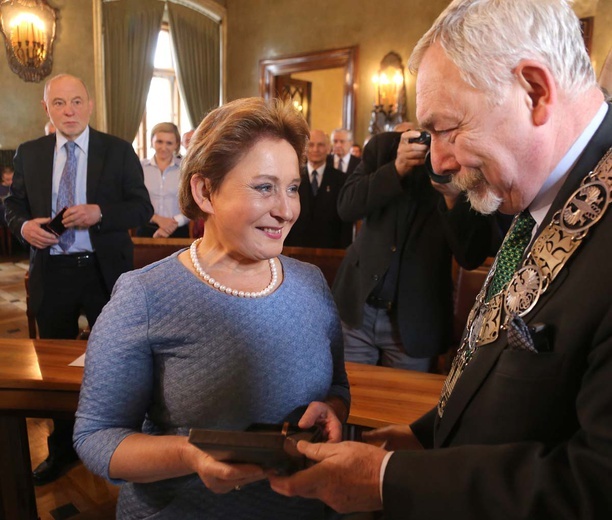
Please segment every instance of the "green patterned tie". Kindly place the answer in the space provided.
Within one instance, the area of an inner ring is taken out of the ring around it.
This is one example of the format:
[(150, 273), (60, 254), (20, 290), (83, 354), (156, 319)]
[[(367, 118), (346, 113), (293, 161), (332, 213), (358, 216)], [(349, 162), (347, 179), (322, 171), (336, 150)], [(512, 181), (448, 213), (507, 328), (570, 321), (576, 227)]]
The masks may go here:
[(496, 294), (501, 291), (504, 286), (510, 279), (519, 266), (525, 249), (530, 242), (532, 230), (536, 222), (526, 209), (518, 217), (514, 225), (510, 231), (498, 254), (495, 271), (487, 292), (487, 296), (486, 300), (488, 301)]

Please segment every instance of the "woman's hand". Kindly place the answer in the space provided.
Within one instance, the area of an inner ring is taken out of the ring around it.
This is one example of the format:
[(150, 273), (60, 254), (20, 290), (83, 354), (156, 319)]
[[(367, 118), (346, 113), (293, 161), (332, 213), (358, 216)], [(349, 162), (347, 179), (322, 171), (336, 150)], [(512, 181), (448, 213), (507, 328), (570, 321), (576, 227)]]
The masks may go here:
[(208, 489), (216, 493), (223, 494), (234, 490), (238, 490), (242, 487), (249, 484), (266, 478), (264, 471), (260, 466), (250, 464), (226, 463), (215, 460), (212, 456), (192, 445), (188, 445), (183, 452), (183, 456), (186, 464), (192, 468), (199, 476)]
[(119, 445), (111, 458), (109, 470), (109, 477), (140, 483), (154, 482), (164, 479), (174, 478), (196, 473), (210, 490), (216, 493), (226, 493), (236, 488), (266, 478), (263, 469), (259, 466), (248, 464), (229, 464), (217, 461), (212, 457), (189, 442), (186, 436), (155, 436), (136, 433), (126, 437)]
[(151, 222), (155, 224), (162, 230), (166, 233), (166, 237), (170, 235), (176, 230), (178, 226), (178, 222), (173, 218), (169, 217), (165, 217), (156, 214), (151, 218)]
[(154, 232), (153, 237), (154, 238), (167, 238), (170, 236), (163, 228), (159, 228)]
[(327, 403), (314, 401), (316, 402), (311, 402), (299, 421), (297, 425), (301, 428), (306, 429), (316, 425), (320, 427), (323, 433), (323, 438), (328, 442), (340, 442), (342, 439), (342, 424), (331, 405)]

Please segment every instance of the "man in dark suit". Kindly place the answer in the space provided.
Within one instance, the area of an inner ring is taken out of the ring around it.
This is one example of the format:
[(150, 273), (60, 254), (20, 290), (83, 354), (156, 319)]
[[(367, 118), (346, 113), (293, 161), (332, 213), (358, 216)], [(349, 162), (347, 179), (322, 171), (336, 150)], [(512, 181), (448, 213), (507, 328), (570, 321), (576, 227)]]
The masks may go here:
[(328, 155), (327, 160), (328, 165), (346, 174), (347, 176), (351, 174), (360, 163), (360, 159), (351, 154), (351, 148), (353, 145), (353, 135), (351, 131), (343, 128), (338, 128), (333, 131), (331, 136), (332, 148), (332, 153)]
[[(40, 338), (75, 339), (79, 331), (78, 318), (83, 310), (91, 327), (109, 298), (114, 284), (119, 275), (133, 268), (133, 247), (128, 230), (148, 222), (153, 213), (139, 161), (130, 144), (118, 138), (96, 131), (88, 126), (93, 104), (82, 80), (62, 73), (46, 82), (43, 105), (57, 133), (21, 144), (15, 155), (15, 176), (10, 196), (6, 200), (7, 218), (11, 231), (30, 245), (29, 305), (36, 318)], [(73, 421), (55, 420), (53, 434), (48, 438), (49, 456), (34, 472), (34, 483), (43, 484), (56, 479), (68, 464), (77, 459), (71, 441)], [(66, 206), (61, 223), (67, 229), (58, 236), (44, 227)]]
[(604, 101), (582, 38), (579, 22), (567, 0), (480, 0), (454, 0), (414, 49), (410, 64), (417, 76), (417, 115), (421, 124), (432, 132), (432, 164), (436, 172), (449, 175), (466, 190), (473, 206), (484, 212), (519, 213), (498, 254), (493, 272), (477, 299), (463, 341), (437, 407), (410, 426), (397, 426), (373, 433), (369, 438), (379, 444), (386, 441), (386, 450), (366, 444), (313, 445), (298, 443), (298, 449), (319, 462), (311, 468), (288, 478), (271, 479), (273, 488), (281, 492), (321, 498), (339, 511), (384, 509), (384, 519), (573, 519), (592, 520), (609, 518), (612, 507), (612, 283), (610, 272), (612, 225), (612, 107)]
[(460, 265), (469, 269), (477, 267), (486, 257), (490, 248), (491, 234), (490, 218), (473, 212), (459, 190), (448, 184), (433, 184), (423, 164), (428, 145), (408, 141), (419, 136), (419, 132), (412, 130), (404, 133), (391, 132), (375, 135), (366, 145), (361, 163), (347, 179), (340, 193), (338, 206), (340, 217), (351, 222), (363, 219), (363, 224), (341, 265), (334, 281), (333, 292), (343, 324), (345, 343), (345, 359), (349, 361), (423, 371), (428, 371), (435, 356), (445, 352), (451, 344), (452, 300), (451, 254), (455, 255)]
[(329, 149), (329, 141), (327, 136), (322, 130), (311, 130), (307, 151), (307, 165), (301, 170), (301, 182), (299, 190), (301, 208), (299, 217), (293, 226), (285, 241), (285, 245), (291, 246), (327, 248), (345, 248), (350, 244), (352, 237), (352, 223), (347, 223), (341, 220), (338, 214), (337, 205), (338, 194), (346, 178), (341, 172), (326, 164), (326, 159)]

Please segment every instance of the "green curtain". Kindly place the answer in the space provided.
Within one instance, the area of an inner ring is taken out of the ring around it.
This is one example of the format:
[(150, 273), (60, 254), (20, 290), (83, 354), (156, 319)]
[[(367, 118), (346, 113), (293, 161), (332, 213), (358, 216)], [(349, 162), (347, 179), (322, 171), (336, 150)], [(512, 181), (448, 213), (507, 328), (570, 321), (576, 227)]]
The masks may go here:
[(185, 105), (193, 127), (197, 126), (203, 118), (207, 112), (219, 105), (220, 79), (220, 28), (218, 23), (204, 15), (184, 6), (168, 2), (168, 7), (170, 27), (176, 60), (177, 73)]
[(146, 101), (154, 67), (154, 56), (164, 10), (164, 3), (160, 1), (142, 0), (123, 0), (103, 3), (103, 10), (106, 92), (108, 132), (131, 142), (136, 134), (146, 106)]

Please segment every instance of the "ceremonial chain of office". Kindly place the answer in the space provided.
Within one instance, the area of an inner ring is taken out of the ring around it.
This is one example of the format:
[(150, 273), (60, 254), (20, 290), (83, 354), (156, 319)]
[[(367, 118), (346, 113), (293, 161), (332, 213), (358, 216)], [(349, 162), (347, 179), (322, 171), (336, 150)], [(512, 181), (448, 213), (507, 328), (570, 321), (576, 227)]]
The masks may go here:
[(561, 210), (556, 213), (547, 227), (534, 242), (521, 267), (516, 271), (508, 284), (488, 301), (485, 301), (488, 287), (494, 274), (497, 263), (497, 257), (492, 267), (469, 315), (463, 339), (455, 357), (449, 374), (444, 384), (438, 406), (438, 413), (441, 418), (448, 399), (457, 381), (479, 348), (497, 340), (501, 329), (505, 329), (509, 321), (515, 316), (523, 317), (531, 311), (567, 262), (580, 246), (592, 227), (604, 216), (612, 199), (612, 147), (601, 160), (593, 171), (583, 179), (582, 184), (569, 198)]

